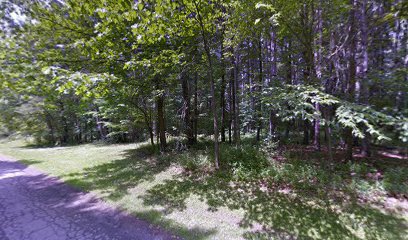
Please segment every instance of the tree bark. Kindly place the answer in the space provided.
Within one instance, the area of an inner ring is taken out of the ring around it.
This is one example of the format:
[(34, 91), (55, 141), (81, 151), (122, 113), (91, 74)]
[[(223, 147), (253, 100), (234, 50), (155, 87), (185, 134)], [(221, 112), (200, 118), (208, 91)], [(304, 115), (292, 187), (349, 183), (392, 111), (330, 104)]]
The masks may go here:
[[(276, 33), (274, 28), (271, 32), (271, 47), (270, 45), (271, 53), (271, 78), (268, 84), (271, 88), (272, 82), (277, 75), (277, 46)], [(272, 109), (269, 113), (269, 129), (268, 133), (269, 137), (276, 137), (275, 135), (276, 121), (276, 116), (273, 110)]]
[(309, 145), (309, 129), (310, 125), (308, 120), (303, 120), (303, 144), (305, 145)]
[[(315, 63), (316, 78), (318, 85), (321, 85), (322, 81), (322, 59), (323, 37), (323, 29), (322, 8), (322, 0), (319, 1), (319, 6), (317, 10), (317, 20), (318, 18), (317, 27), (318, 37), (317, 44), (316, 44), (318, 48), (315, 54), (315, 58), (316, 64)], [(317, 116), (314, 122), (314, 139), (313, 143), (316, 150), (316, 151), (320, 151), (321, 149), (320, 138), (320, 116)], [(320, 114), (321, 113), (320, 109), (320, 105), (317, 101), (314, 105), (315, 107), (315, 111)]]
[(202, 16), (201, 15), (200, 10), (196, 2), (194, 0), (195, 7), (197, 11), (197, 19), (199, 23), (201, 29), (201, 33), (203, 40), (204, 44), (204, 48), (206, 55), (209, 69), (208, 76), (210, 81), (211, 95), (212, 98), (211, 105), (213, 116), (214, 141), (214, 161), (215, 169), (219, 169), (219, 143), (218, 116), (215, 91), (215, 81), (213, 75), (213, 65), (211, 53), (206, 31), (205, 28)]
[(163, 152), (165, 151), (167, 146), (166, 137), (166, 128), (165, 124), (164, 105), (164, 98), (163, 93), (156, 97), (157, 107), (157, 119), (158, 127), (159, 143), (160, 151)]
[(329, 158), (330, 162), (333, 162), (333, 154), (332, 139), (332, 135), (331, 137), (332, 132), (329, 124), (331, 120), (330, 117), (330, 111), (329, 107), (326, 107), (324, 115), (326, 121), (325, 128), (326, 139), (327, 143), (327, 147), (329, 155)]
[(198, 108), (198, 73), (195, 73), (194, 80), (194, 110), (193, 125), (193, 129), (194, 141), (197, 142), (198, 132), (198, 117), (199, 113)]
[(185, 133), (187, 137), (187, 145), (190, 146), (194, 144), (195, 142), (193, 127), (193, 120), (192, 122), (190, 111), (191, 113), (190, 90), (189, 83), (187, 77), (183, 73), (181, 78), (182, 85), (183, 105), (183, 116), (185, 128)]
[[(362, 104), (368, 104), (368, 100), (369, 94), (367, 74), (368, 70), (368, 31), (366, 11), (367, 5), (367, 0), (362, 0), (361, 8), (359, 12), (359, 21), (361, 28), (360, 55), (361, 53), (358, 71), (361, 90), (361, 93), (356, 93), (358, 101), (361, 99)], [(367, 157), (371, 155), (370, 146), (370, 135), (367, 131), (366, 127), (364, 127), (364, 132), (365, 136), (362, 140), (362, 148), (361, 152), (362, 156)]]
[(150, 141), (152, 146), (156, 145), (154, 143), (154, 130), (152, 124), (151, 115), (150, 117), (146, 110), (142, 110), (142, 115), (143, 113), (145, 123), (148, 130)]
[(236, 60), (236, 56), (234, 55), (232, 59), (233, 69), (231, 80), (232, 81), (231, 86), (232, 84), (232, 100), (233, 130), (233, 141), (235, 144), (239, 144), (240, 140), (240, 133), (239, 112), (239, 100), (237, 92), (239, 87), (238, 82), (238, 65)]
[[(355, 11), (356, 5), (356, 0), (350, 0), (351, 10), (350, 8), (349, 37), (349, 54), (348, 52), (349, 58), (349, 78), (346, 96), (350, 102), (354, 102), (354, 97), (356, 81), (356, 62), (355, 58), (356, 52), (356, 27), (355, 21), (356, 9)], [(353, 161), (353, 140), (352, 129), (348, 128), (345, 131), (346, 155), (346, 160)]]
[[(261, 37), (259, 37), (258, 41), (258, 48), (259, 68), (259, 82), (257, 88), (258, 95), (259, 93), (260, 95), (262, 91), (263, 79), (263, 68), (262, 49), (262, 42)], [(256, 105), (257, 127), (256, 139), (259, 143), (261, 137), (262, 121), (262, 106), (260, 98), (260, 96), (257, 96), (256, 103), (257, 101)]]
[(222, 66), (221, 85), (220, 97), (221, 113), (221, 141), (224, 142), (226, 141), (226, 137), (225, 133), (226, 129), (226, 106), (225, 93), (226, 89), (225, 74), (225, 68), (223, 52), (223, 44), (221, 44), (221, 56)]
[[(321, 150), (320, 137), (320, 117), (317, 117), (314, 122), (314, 141), (313, 143), (315, 147), (316, 152)], [(315, 110), (316, 112), (320, 112), (320, 105), (319, 103), (315, 103)]]

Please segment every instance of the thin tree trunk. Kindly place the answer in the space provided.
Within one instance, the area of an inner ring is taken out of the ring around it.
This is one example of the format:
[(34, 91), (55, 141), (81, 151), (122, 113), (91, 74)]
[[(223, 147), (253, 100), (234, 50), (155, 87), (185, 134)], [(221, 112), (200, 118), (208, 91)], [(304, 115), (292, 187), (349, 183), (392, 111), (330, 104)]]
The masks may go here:
[(160, 151), (163, 152), (166, 150), (167, 143), (166, 140), (166, 133), (164, 110), (164, 98), (163, 94), (160, 94), (160, 95), (156, 97), (157, 107), (157, 119), (158, 127), (159, 143)]
[(60, 111), (61, 117), (61, 123), (63, 127), (63, 132), (61, 137), (60, 140), (61, 143), (67, 143), (69, 139), (69, 136), (68, 121), (66, 117), (65, 110), (64, 102), (60, 101), (58, 103)]
[(55, 132), (52, 120), (52, 115), (47, 112), (45, 112), (46, 116), (45, 115), (46, 121), (46, 123), (48, 127), (49, 131), (50, 140), (52, 144), (55, 144), (56, 140), (55, 139)]
[(105, 127), (104, 127), (102, 122), (100, 120), (98, 116), (95, 116), (96, 124), (97, 122), (97, 127), (100, 137), (99, 139), (104, 140), (106, 140), (106, 132)]
[(153, 130), (150, 126), (148, 129), (150, 138), (151, 145), (154, 146), (155, 145), (154, 142), (154, 135)]
[(154, 135), (154, 136), (156, 139), (156, 144), (160, 144), (159, 133), (157, 113), (157, 102), (156, 98), (152, 105), (152, 112), (155, 113), (152, 117), (152, 127)]
[[(226, 141), (225, 130), (226, 132), (226, 107), (225, 92), (226, 88), (225, 77), (225, 69), (224, 64), (222, 64), (222, 68), (221, 85), (220, 97), (221, 111), (221, 141), (224, 142)], [(223, 54), (223, 51), (221, 51), (221, 54)]]
[(232, 60), (233, 66), (232, 79), (231, 77), (232, 85), (232, 101), (233, 129), (233, 139), (234, 143), (239, 144), (240, 140), (240, 136), (239, 109), (239, 101), (237, 92), (239, 87), (238, 80), (238, 74), (237, 63), (235, 55), (234, 55)]
[[(146, 125), (148, 131), (151, 144), (153, 146), (155, 145), (154, 140), (154, 129), (152, 120), (151, 115), (152, 114), (149, 114), (147, 110), (142, 107), (136, 105), (137, 108), (142, 112), (144, 119), (144, 121)], [(134, 140), (135, 140), (134, 136), (133, 139)]]
[[(323, 112), (323, 116), (325, 119), (325, 121), (326, 123), (324, 128), (325, 132), (325, 138), (327, 146), (327, 148), (329, 156), (329, 162), (332, 163), (333, 163), (333, 156), (332, 131), (330, 125), (331, 120), (330, 111), (330, 107), (328, 106), (324, 108)], [(331, 166), (330, 164), (329, 166)]]
[(276, 119), (274, 111), (270, 111), (269, 114), (270, 112), (269, 121), (269, 133), (268, 131), (269, 137), (276, 138), (276, 134), (275, 131), (276, 127), (275, 125)]
[[(319, 6), (317, 10), (317, 16), (318, 20), (317, 27), (318, 36), (317, 45), (318, 49), (316, 52), (315, 59), (316, 63), (315, 65), (316, 75), (316, 79), (319, 85), (323, 82), (321, 81), (322, 77), (322, 59), (323, 37), (323, 29), (322, 8), (322, 0), (319, 1)], [(321, 150), (320, 137), (320, 118), (318, 115), (314, 122), (314, 140), (313, 142), (316, 150), (319, 151)], [(314, 105), (315, 107), (315, 111), (320, 114), (320, 105), (317, 101)]]
[(195, 142), (193, 127), (193, 121), (192, 121), (190, 112), (191, 107), (190, 96), (189, 83), (187, 78), (183, 73), (182, 75), (182, 80), (181, 78), (182, 84), (183, 105), (183, 116), (185, 128), (185, 133), (187, 137), (187, 145), (190, 146), (194, 144)]
[(199, 116), (198, 107), (198, 73), (195, 73), (194, 80), (194, 110), (193, 125), (193, 129), (194, 141), (197, 142), (198, 132), (198, 114)]
[[(347, 94), (349, 102), (354, 102), (354, 96), (356, 81), (356, 62), (355, 58), (356, 52), (356, 31), (355, 16), (356, 0), (350, 0), (351, 7), (350, 11), (350, 15), (349, 46), (349, 78), (347, 90)], [(346, 154), (346, 160), (353, 161), (353, 140), (352, 129), (348, 128), (345, 130)]]
[(310, 125), (308, 120), (304, 120), (303, 123), (303, 144), (305, 145), (309, 145), (309, 129)]
[[(359, 16), (359, 21), (361, 28), (361, 41), (360, 45), (361, 47), (360, 54), (361, 52), (359, 71), (359, 78), (361, 81), (361, 91), (362, 89), (361, 98), (361, 103), (368, 104), (369, 91), (368, 86), (367, 80), (368, 64), (368, 31), (366, 11), (367, 5), (367, 0), (362, 0), (361, 10)], [(362, 140), (362, 149), (361, 154), (365, 157), (371, 156), (370, 145), (370, 134), (368, 133), (366, 128), (364, 128), (365, 137)]]
[(219, 169), (219, 144), (218, 115), (216, 102), (215, 87), (215, 81), (213, 75), (213, 65), (211, 53), (210, 48), (208, 41), (207, 35), (202, 17), (200, 11), (200, 10), (196, 2), (194, 0), (195, 7), (197, 11), (197, 15), (198, 19), (197, 19), (201, 28), (201, 34), (203, 38), (204, 46), (204, 48), (207, 58), (209, 70), (208, 75), (210, 81), (211, 95), (212, 98), (211, 105), (213, 116), (214, 138), (214, 159), (215, 169)]
[(149, 117), (145, 115), (145, 123), (148, 131), (151, 144), (153, 146), (155, 145), (154, 140), (154, 133), (151, 121), (152, 120), (147, 118)]
[[(316, 150), (319, 151), (321, 150), (320, 137), (320, 117), (318, 117), (314, 122), (314, 140), (313, 144), (314, 144)], [(320, 112), (320, 105), (319, 103), (315, 103), (315, 111)]]
[[(271, 77), (270, 81), (268, 85), (271, 87), (272, 86), (272, 82), (277, 75), (277, 46), (276, 33), (274, 28), (271, 32), (271, 57), (272, 55), (271, 64)], [(275, 137), (276, 118), (273, 110), (272, 109), (269, 113), (269, 130), (268, 135), (271, 137)]]
[[(257, 120), (257, 128), (256, 139), (259, 143), (261, 137), (262, 121), (262, 107), (261, 103), (260, 96), (258, 96), (257, 99), (257, 105), (256, 109), (257, 113), (256, 112)], [(258, 41), (259, 41), (258, 45), (259, 49), (258, 58), (259, 56), (259, 82), (257, 88), (259, 94), (262, 92), (263, 78), (263, 71), (262, 52), (262, 45), (261, 36)]]
[(211, 104), (213, 115), (214, 136), (214, 158), (215, 168), (219, 170), (219, 143), (218, 120), (218, 115), (216, 103), (215, 88), (215, 82), (213, 78), (213, 67), (212, 63), (210, 50), (206, 39), (205, 41), (206, 49), (207, 59), (208, 57), (209, 71), (209, 75), (211, 87), (212, 104)]
[(231, 145), (232, 141), (232, 132), (233, 116), (233, 99), (232, 95), (233, 87), (233, 70), (231, 70), (230, 73), (230, 79), (228, 85), (228, 141)]

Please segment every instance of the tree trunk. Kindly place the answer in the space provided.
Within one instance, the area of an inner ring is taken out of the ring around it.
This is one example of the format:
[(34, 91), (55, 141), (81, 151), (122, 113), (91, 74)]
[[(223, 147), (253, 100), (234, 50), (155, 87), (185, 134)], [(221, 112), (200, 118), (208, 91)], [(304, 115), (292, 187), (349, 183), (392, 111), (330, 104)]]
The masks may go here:
[(269, 120), (269, 133), (268, 131), (269, 136), (274, 138), (276, 137), (275, 134), (275, 121), (276, 123), (275, 113), (272, 111), (268, 112), (270, 113)]
[(240, 140), (240, 136), (239, 109), (239, 101), (237, 92), (239, 87), (238, 82), (238, 66), (235, 55), (234, 55), (232, 59), (233, 69), (231, 80), (232, 90), (232, 105), (233, 125), (233, 142), (237, 144), (239, 144)]
[(190, 146), (194, 144), (195, 142), (193, 126), (193, 121), (192, 121), (190, 112), (191, 112), (190, 92), (189, 83), (187, 78), (183, 73), (182, 75), (182, 80), (181, 78), (182, 84), (183, 105), (183, 116), (185, 128), (185, 133), (187, 137), (187, 145)]
[(48, 111), (44, 110), (45, 114), (46, 123), (49, 131), (49, 141), (53, 144), (55, 144), (56, 141), (55, 136), (55, 132), (53, 122), (52, 116)]
[(150, 128), (148, 128), (150, 139), (151, 145), (154, 146), (155, 145), (154, 142), (154, 135), (153, 130), (150, 126)]
[(224, 142), (226, 141), (225, 130), (226, 132), (226, 107), (225, 92), (226, 88), (225, 77), (225, 69), (224, 66), (222, 70), (223, 72), (221, 78), (221, 88), (220, 95), (221, 113), (221, 141)]
[(160, 95), (156, 97), (157, 105), (157, 119), (158, 127), (159, 143), (160, 151), (163, 152), (166, 150), (167, 143), (166, 140), (166, 133), (164, 110), (164, 98), (163, 94), (160, 94)]
[[(315, 54), (315, 58), (316, 64), (315, 63), (316, 79), (318, 84), (321, 85), (322, 83), (322, 59), (323, 37), (323, 29), (322, 8), (322, 0), (320, 0), (319, 5), (317, 11), (317, 17), (318, 21), (317, 26), (318, 37), (317, 42), (315, 45), (317, 45), (318, 49)], [(321, 117), (317, 116), (314, 122), (314, 140), (313, 142), (316, 150), (319, 151), (321, 150), (320, 137), (320, 118)], [(314, 105), (315, 106), (315, 110), (317, 113), (321, 113), (320, 108), (320, 104), (316, 102)]]
[(60, 142), (66, 144), (64, 143), (68, 143), (69, 137), (69, 133), (68, 122), (65, 111), (65, 107), (63, 101), (59, 101), (58, 103), (60, 112), (61, 120), (61, 122), (63, 129), (62, 135), (60, 139)]
[(214, 160), (215, 168), (219, 170), (219, 143), (218, 120), (218, 115), (216, 103), (215, 88), (215, 82), (213, 78), (213, 69), (210, 50), (207, 41), (205, 40), (206, 49), (207, 59), (208, 57), (209, 70), (209, 74), (212, 100), (211, 105), (213, 116), (214, 137)]
[[(321, 150), (320, 137), (320, 117), (314, 121), (314, 140), (313, 144), (314, 144), (316, 150), (319, 151)], [(318, 112), (320, 112), (320, 105), (317, 103), (315, 103), (315, 110)]]
[(326, 107), (324, 115), (325, 117), (326, 122), (325, 127), (325, 132), (327, 144), (328, 154), (329, 152), (329, 158), (330, 162), (333, 162), (333, 154), (332, 139), (332, 135), (331, 137), (332, 132), (329, 124), (331, 120), (330, 117), (330, 111), (329, 107)]
[[(361, 8), (359, 12), (359, 26), (361, 26), (360, 58), (358, 72), (360, 82), (361, 90), (361, 94), (356, 92), (356, 95), (361, 95), (360, 99), (356, 98), (364, 104), (368, 104), (368, 100), (369, 94), (367, 74), (368, 70), (368, 31), (366, 11), (367, 5), (367, 0), (362, 0)], [(365, 157), (371, 156), (370, 147), (370, 134), (368, 133), (366, 128), (364, 128), (365, 137), (362, 140), (362, 149), (361, 154)]]
[(142, 111), (144, 116), (146, 126), (148, 131), (151, 144), (153, 146), (155, 145), (154, 140), (154, 129), (152, 125), (153, 125), (151, 117), (148, 113), (147, 111)]
[(98, 116), (95, 116), (96, 124), (97, 122), (97, 127), (99, 134), (99, 139), (102, 140), (106, 140), (107, 136), (105, 127), (104, 127), (102, 122), (100, 120)]
[[(271, 53), (271, 77), (270, 81), (268, 85), (271, 87), (272, 86), (272, 82), (277, 75), (277, 46), (276, 33), (274, 28), (271, 32), (271, 47), (270, 45)], [(276, 120), (276, 116), (273, 110), (272, 109), (269, 113), (269, 131), (268, 133), (269, 137), (277, 137), (275, 136)]]
[[(262, 49), (262, 42), (261, 37), (259, 37), (258, 41), (258, 46), (259, 50), (258, 54), (259, 62), (259, 82), (257, 88), (258, 95), (262, 93), (263, 77), (263, 68)], [(257, 113), (256, 112), (257, 118), (257, 128), (256, 139), (259, 143), (261, 137), (262, 121), (262, 106), (260, 96), (257, 96), (257, 105), (256, 109)]]
[(213, 116), (214, 138), (214, 161), (215, 169), (219, 169), (219, 144), (218, 115), (216, 102), (215, 87), (215, 81), (213, 75), (213, 65), (211, 53), (209, 44), (208, 42), (207, 33), (205, 29), (205, 24), (203, 21), (200, 11), (199, 7), (196, 2), (194, 2), (197, 13), (198, 21), (201, 28), (201, 34), (203, 38), (204, 46), (204, 48), (207, 58), (209, 70), (208, 75), (210, 81), (211, 95), (212, 98), (211, 105)]
[(199, 116), (198, 107), (198, 73), (195, 73), (194, 80), (194, 109), (193, 126), (193, 130), (194, 142), (197, 142), (198, 132), (198, 114)]
[(233, 100), (232, 96), (233, 86), (233, 70), (231, 70), (230, 73), (230, 79), (228, 85), (228, 141), (231, 145), (232, 141), (232, 135), (233, 117), (234, 117), (233, 112)]
[(308, 120), (303, 120), (303, 144), (305, 145), (309, 145), (309, 129), (310, 125)]
[[(350, 0), (351, 7), (350, 12), (350, 18), (349, 42), (349, 78), (347, 90), (347, 97), (350, 102), (354, 102), (354, 96), (356, 81), (356, 62), (355, 58), (356, 52), (356, 31), (355, 16), (356, 0)], [(353, 140), (352, 129), (348, 128), (345, 130), (346, 154), (346, 160), (353, 161)]]

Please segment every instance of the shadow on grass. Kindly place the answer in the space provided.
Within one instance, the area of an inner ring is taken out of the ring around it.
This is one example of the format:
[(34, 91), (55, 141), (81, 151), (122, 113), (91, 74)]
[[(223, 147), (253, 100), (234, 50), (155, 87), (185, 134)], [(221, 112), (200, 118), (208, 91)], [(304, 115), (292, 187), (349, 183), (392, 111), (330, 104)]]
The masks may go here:
[(145, 219), (154, 224), (165, 227), (166, 229), (176, 233), (189, 239), (199, 240), (210, 239), (208, 238), (217, 233), (217, 229), (206, 229), (198, 227), (190, 228), (189, 229), (182, 225), (170, 220), (163, 218), (163, 212), (155, 210), (151, 210), (147, 211), (136, 211), (132, 213), (143, 219)]
[[(162, 211), (133, 212), (138, 216), (177, 232), (192, 239), (204, 239), (216, 233), (218, 229), (188, 229), (169, 220), (165, 220), (163, 216), (176, 210), (182, 211), (187, 208), (186, 201), (193, 193), (210, 206), (208, 211), (216, 211), (221, 207), (226, 207), (233, 210), (242, 209), (245, 215), (239, 224), (248, 231), (243, 236), (248, 239), (269, 239), (273, 238), (296, 239), (404, 239), (407, 234), (403, 219), (385, 214), (375, 209), (351, 203), (339, 203), (339, 208), (335, 210), (331, 206), (330, 199), (308, 193), (295, 195), (286, 194), (275, 191), (260, 191), (259, 182), (232, 182), (229, 175), (224, 172), (220, 172), (209, 176), (193, 172), (189, 175), (180, 174), (153, 187), (141, 198), (146, 206), (161, 206), (166, 209)], [(156, 157), (156, 150), (147, 144), (136, 149), (125, 151), (122, 159), (85, 169), (81, 172), (67, 175), (68, 183), (86, 190), (99, 190), (107, 194), (108, 199), (117, 201), (126, 195), (128, 190), (145, 181), (153, 181), (156, 175), (168, 169), (173, 163), (178, 161), (177, 157)], [(355, 232), (359, 232), (358, 237)]]
[(53, 148), (59, 148), (63, 147), (66, 148), (73, 147), (81, 145), (80, 143), (64, 144), (59, 144), (41, 143), (27, 143), (23, 146), (18, 146), (18, 148), (32, 149), (36, 149)]
[(364, 231), (365, 239), (404, 239), (407, 233), (402, 219), (384, 214), (377, 210), (355, 204), (341, 206), (341, 212), (332, 210), (328, 201), (324, 204), (317, 204), (310, 199), (305, 199), (300, 196), (291, 196), (276, 192), (264, 192), (259, 189), (259, 185), (251, 183), (229, 184), (224, 177), (217, 176), (198, 178), (191, 176), (177, 176), (176, 178), (154, 187), (143, 198), (145, 205), (159, 205), (165, 207), (167, 213), (176, 210), (183, 211), (186, 207), (186, 199), (192, 194), (197, 195), (210, 206), (210, 211), (216, 211), (220, 207), (227, 207), (231, 209), (244, 209), (244, 217), (241, 222), (241, 227), (249, 229), (243, 236), (248, 239), (354, 239), (359, 239), (351, 229)]
[[(82, 172), (69, 174), (65, 176), (68, 180), (66, 182), (72, 185), (88, 191), (97, 190), (102, 191), (102, 193), (107, 194), (107, 198), (113, 201), (118, 201), (128, 194), (128, 190), (136, 186), (145, 181), (153, 181), (156, 175), (168, 169), (172, 163), (173, 158), (167, 157), (157, 157), (156, 153), (156, 149), (148, 145), (143, 145), (138, 148), (124, 151), (123, 159), (117, 160), (89, 168), (85, 168)], [(217, 229), (193, 228), (187, 228), (173, 221), (163, 218), (163, 212), (154, 210), (148, 211), (132, 211), (136, 216), (163, 227), (168, 230), (190, 239), (207, 239), (212, 235), (216, 233)]]
[(28, 166), (33, 165), (39, 164), (43, 162), (43, 161), (36, 160), (32, 159), (23, 159), (18, 161), (21, 162), (23, 164)]
[(156, 174), (166, 170), (172, 164), (168, 161), (158, 160), (154, 155), (155, 150), (150, 145), (143, 145), (136, 149), (125, 150), (122, 159), (113, 161), (88, 168), (86, 168), (81, 172), (68, 174), (64, 176), (69, 184), (79, 187), (86, 190), (102, 190), (103, 193), (107, 194), (108, 198), (115, 201), (120, 199), (127, 194), (128, 189), (136, 186), (144, 181), (153, 181)]

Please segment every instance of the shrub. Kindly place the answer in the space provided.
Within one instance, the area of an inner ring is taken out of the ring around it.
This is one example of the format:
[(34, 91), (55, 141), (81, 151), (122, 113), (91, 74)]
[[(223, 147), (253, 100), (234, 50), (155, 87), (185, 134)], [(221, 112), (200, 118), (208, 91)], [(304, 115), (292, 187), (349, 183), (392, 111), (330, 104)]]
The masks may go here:
[(234, 177), (243, 180), (260, 174), (264, 170), (268, 168), (270, 164), (264, 153), (259, 150), (256, 146), (243, 145), (238, 147), (232, 146), (224, 146), (221, 150), (221, 160), (223, 165), (230, 169)]
[(406, 168), (399, 167), (394, 169), (389, 169), (388, 171), (384, 173), (384, 178), (383, 182), (385, 190), (391, 193), (396, 194), (403, 194), (407, 195), (408, 193), (408, 169)]
[(187, 170), (192, 171), (203, 170), (201, 169), (210, 168), (212, 165), (212, 161), (211, 159), (205, 151), (193, 151), (191, 152), (187, 152), (183, 154), (180, 155), (179, 160), (180, 165)]

